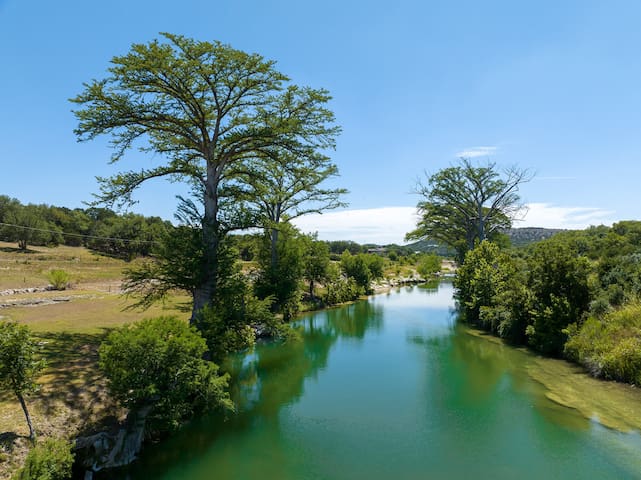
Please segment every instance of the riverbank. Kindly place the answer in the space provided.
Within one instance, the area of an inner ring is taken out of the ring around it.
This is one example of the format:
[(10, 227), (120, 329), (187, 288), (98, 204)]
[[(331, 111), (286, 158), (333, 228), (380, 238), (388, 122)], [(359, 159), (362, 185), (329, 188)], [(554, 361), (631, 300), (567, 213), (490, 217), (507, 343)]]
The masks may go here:
[(571, 410), (582, 416), (586, 421), (597, 423), (607, 428), (626, 433), (635, 431), (641, 433), (641, 389), (633, 385), (614, 381), (608, 381), (590, 376), (581, 366), (563, 359), (544, 357), (524, 347), (517, 347), (510, 345), (500, 338), (483, 331), (464, 325), (463, 329), (467, 334), (510, 350), (517, 356), (522, 357), (526, 374), (541, 385), (545, 389), (544, 396), (559, 406), (561, 412), (565, 409)]

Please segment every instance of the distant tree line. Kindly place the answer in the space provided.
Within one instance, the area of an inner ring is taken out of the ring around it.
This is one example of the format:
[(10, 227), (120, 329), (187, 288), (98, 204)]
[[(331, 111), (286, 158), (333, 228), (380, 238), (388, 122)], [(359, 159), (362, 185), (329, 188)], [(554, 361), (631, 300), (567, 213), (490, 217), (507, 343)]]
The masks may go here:
[(9, 242), (16, 242), (19, 249), (26, 250), (29, 245), (40, 246), (50, 245), (84, 246), (101, 253), (129, 260), (138, 256), (150, 255), (155, 246), (171, 226), (171, 223), (158, 217), (148, 217), (132, 213), (118, 214), (110, 209), (93, 207), (84, 209), (79, 208), (73, 209), (43, 204), (38, 205), (32, 204), (23, 205), (19, 200), (0, 194), (0, 239)]

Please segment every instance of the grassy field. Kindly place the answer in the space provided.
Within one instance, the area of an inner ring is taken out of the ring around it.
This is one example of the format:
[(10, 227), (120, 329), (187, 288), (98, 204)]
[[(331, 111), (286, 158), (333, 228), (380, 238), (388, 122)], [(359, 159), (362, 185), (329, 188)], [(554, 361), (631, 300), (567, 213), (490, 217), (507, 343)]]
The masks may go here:
[(49, 283), (47, 277), (49, 271), (55, 269), (63, 269), (71, 275), (71, 282), (74, 287), (83, 288), (92, 284), (119, 283), (121, 278), (123, 267), (127, 264), (120, 260), (96, 254), (84, 248), (60, 246), (55, 248), (39, 247), (29, 247), (26, 252), (19, 251), (15, 243), (0, 242), (0, 291), (8, 289), (17, 289), (33, 287), (45, 287)]
[[(123, 269), (130, 265), (123, 261), (98, 255), (79, 247), (32, 247), (26, 252), (20, 252), (11, 244), (0, 242), (0, 306), (0, 319), (17, 321), (30, 327), (40, 344), (48, 366), (39, 380), (41, 390), (26, 399), (39, 437), (76, 435), (91, 431), (98, 425), (111, 424), (123, 414), (109, 399), (105, 392), (105, 382), (97, 366), (97, 353), (99, 345), (110, 329), (139, 319), (161, 315), (177, 315), (186, 319), (189, 298), (177, 296), (165, 305), (157, 305), (146, 311), (124, 310), (133, 302), (121, 295), (120, 290)], [(29, 447), (27, 426), (18, 401), (9, 392), (0, 392), (0, 479), (10, 478), (11, 473), (20, 465)], [(64, 291), (39, 291), (25, 294), (22, 289), (47, 287), (47, 272), (53, 269), (63, 269), (71, 275), (71, 288)]]

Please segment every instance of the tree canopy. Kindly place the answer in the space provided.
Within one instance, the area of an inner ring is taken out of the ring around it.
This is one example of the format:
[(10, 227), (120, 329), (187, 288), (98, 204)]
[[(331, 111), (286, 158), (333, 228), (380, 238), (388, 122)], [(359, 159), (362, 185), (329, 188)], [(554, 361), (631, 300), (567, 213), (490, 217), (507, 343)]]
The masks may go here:
[(474, 166), (469, 159), (461, 158), (458, 164), (441, 170), (430, 176), (426, 184), (418, 182), (417, 192), (423, 197), (417, 206), (420, 218), (416, 229), (406, 235), (407, 240), (430, 239), (440, 241), (455, 249), (460, 260), (464, 258), (465, 252), (472, 249), (476, 243), (487, 239), (491, 240), (502, 231), (508, 229), (523, 207), (517, 190), (521, 184), (530, 180), (532, 176), (528, 171), (513, 167), (500, 172), (494, 162), (483, 166)]
[(253, 175), (246, 165), (250, 160), (268, 157), (275, 149), (297, 158), (310, 158), (315, 151), (333, 148), (339, 129), (334, 123), (333, 113), (325, 107), (330, 98), (327, 91), (289, 84), (289, 78), (275, 69), (274, 63), (256, 54), (248, 54), (218, 42), (202, 42), (164, 32), (164, 42), (154, 40), (146, 44), (134, 44), (127, 55), (114, 57), (108, 77), (85, 84), (84, 92), (71, 100), (81, 107), (75, 112), (80, 124), (76, 130), (79, 140), (90, 140), (102, 134), (110, 134), (114, 151), (111, 162), (119, 161), (135, 143), (144, 152), (151, 152), (165, 160), (154, 168), (131, 170), (100, 180), (101, 190), (96, 199), (109, 204), (127, 204), (132, 202), (132, 193), (147, 180), (160, 177), (186, 182), (192, 187), (194, 198), (202, 204), (203, 280), (193, 293), (194, 305), (192, 317), (214, 297), (217, 281), (217, 255), (220, 241), (227, 231), (243, 227), (243, 217), (224, 211), (237, 205), (233, 200), (237, 190), (233, 185), (240, 175)]

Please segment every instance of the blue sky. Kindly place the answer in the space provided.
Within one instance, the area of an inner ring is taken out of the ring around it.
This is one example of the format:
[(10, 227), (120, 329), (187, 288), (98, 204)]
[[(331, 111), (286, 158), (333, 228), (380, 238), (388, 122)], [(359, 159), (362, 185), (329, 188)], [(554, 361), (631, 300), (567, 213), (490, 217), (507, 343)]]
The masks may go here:
[[(640, 219), (641, 134), (641, 1), (431, 1), (427, 0), (302, 2), (292, 0), (215, 2), (203, 0), (184, 0), (180, 2), (116, 0), (109, 2), (0, 0), (0, 192), (23, 201), (78, 207), (98, 189), (94, 177), (154, 164), (162, 159), (132, 151), (120, 164), (108, 165), (110, 153), (106, 139), (78, 144), (73, 133), (76, 122), (67, 99), (80, 93), (83, 82), (103, 77), (112, 57), (126, 52), (132, 43), (150, 41), (163, 30), (205, 40), (218, 40), (277, 61), (278, 68), (299, 84), (327, 88), (333, 96), (331, 106), (343, 131), (333, 156), (342, 176), (333, 183), (350, 189), (348, 210), (300, 220), (301, 229), (318, 232), (321, 239), (348, 238), (363, 242), (399, 242), (412, 225), (416, 197), (410, 193), (416, 178), (450, 165), (460, 155), (531, 169), (537, 176), (520, 191), (530, 210), (519, 225), (574, 228), (626, 219)], [(140, 190), (134, 211), (171, 219), (181, 186), (157, 181)]]

